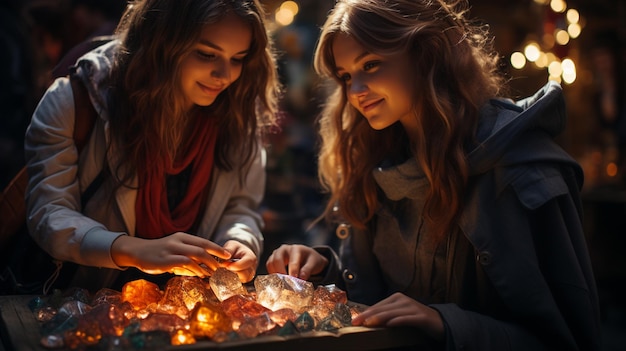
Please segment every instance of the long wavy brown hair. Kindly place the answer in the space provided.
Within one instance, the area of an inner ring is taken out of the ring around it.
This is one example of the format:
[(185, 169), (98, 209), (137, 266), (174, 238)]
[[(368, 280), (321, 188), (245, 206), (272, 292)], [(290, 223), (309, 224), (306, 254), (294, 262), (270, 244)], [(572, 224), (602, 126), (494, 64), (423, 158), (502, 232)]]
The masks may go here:
[[(407, 152), (413, 155), (425, 173), (430, 185), (425, 204), (424, 217), (441, 236), (451, 229), (462, 205), (464, 191), (468, 181), (468, 166), (464, 145), (472, 141), (476, 130), (480, 107), (490, 98), (502, 93), (504, 79), (498, 72), (498, 56), (493, 50), (487, 27), (466, 19), (468, 4), (464, 1), (422, 0), (339, 0), (325, 22), (315, 53), (314, 64), (318, 74), (332, 79), (331, 93), (319, 119), (319, 130), (322, 142), (319, 159), (319, 176), (323, 186), (331, 194), (324, 214), (329, 218), (335, 218), (334, 209), (338, 206), (338, 214), (357, 228), (364, 228), (380, 206), (379, 194), (371, 171), (384, 160)], [(337, 76), (332, 47), (334, 38), (340, 33), (350, 35), (369, 52), (382, 55), (406, 53), (414, 63), (415, 71), (406, 73), (414, 75), (414, 117), (421, 128), (409, 139), (399, 123), (379, 131), (373, 129), (359, 112), (347, 102), (345, 86)]]
[(111, 93), (110, 133), (113, 145), (119, 148), (121, 159), (116, 170), (120, 183), (126, 185), (136, 173), (149, 173), (148, 167), (165, 167), (163, 163), (172, 162), (183, 145), (190, 120), (184, 110), (180, 78), (180, 62), (191, 53), (204, 26), (217, 22), (228, 13), (234, 13), (250, 24), (253, 35), (249, 52), (244, 61), (240, 77), (218, 96), (212, 106), (202, 107), (210, 117), (216, 119), (219, 131), (215, 154), (215, 165), (227, 171), (249, 162), (258, 145), (257, 140), (262, 133), (275, 125), (279, 87), (272, 44), (265, 23), (265, 12), (258, 0), (136, 0), (131, 1), (116, 31), (121, 39), (121, 47), (115, 59), (110, 79)]

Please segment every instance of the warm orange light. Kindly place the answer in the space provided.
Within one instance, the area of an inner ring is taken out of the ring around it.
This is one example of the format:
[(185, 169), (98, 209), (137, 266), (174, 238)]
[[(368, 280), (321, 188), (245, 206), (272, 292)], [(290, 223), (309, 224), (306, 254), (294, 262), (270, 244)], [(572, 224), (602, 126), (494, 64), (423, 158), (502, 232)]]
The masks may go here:
[[(217, 280), (212, 283), (197, 277), (187, 277), (177, 276), (170, 279), (162, 292), (156, 284), (141, 279), (126, 283), (120, 292), (104, 289), (96, 293), (88, 312), (79, 317), (76, 329), (65, 333), (62, 341), (68, 349), (82, 349), (86, 346), (96, 345), (107, 336), (114, 335), (126, 339), (129, 326), (141, 332), (164, 331), (168, 333), (165, 340), (157, 341), (177, 345), (193, 345), (200, 339), (208, 339), (217, 343), (232, 340), (234, 333), (236, 338), (250, 339), (262, 334), (283, 328), (290, 322), (298, 328), (297, 333), (315, 330), (332, 330), (350, 326), (352, 317), (361, 312), (358, 308), (349, 306), (346, 293), (332, 285), (314, 287), (311, 283), (297, 278), (281, 275), (258, 276), (255, 280), (255, 291), (245, 291), (221, 301), (214, 293), (213, 285), (231, 285), (227, 276), (218, 274), (219, 268), (210, 280)], [(280, 300), (284, 299), (288, 302), (278, 304), (273, 300), (269, 299), (277, 309), (272, 309), (260, 304), (270, 296), (269, 290), (275, 292)], [(33, 311), (38, 317), (42, 311)], [(283, 307), (285, 303), (292, 307)], [(234, 279), (239, 281), (235, 273)], [(265, 298), (258, 299), (262, 294)]]
[(180, 329), (176, 331), (176, 333), (172, 336), (171, 343), (173, 345), (186, 345), (195, 344), (196, 340), (193, 336), (190, 331), (182, 329)]
[(198, 304), (192, 312), (190, 327), (190, 332), (196, 337), (207, 337), (211, 339), (215, 337), (219, 333), (225, 333), (231, 331), (232, 320), (221, 311), (219, 307), (208, 304)]
[(123, 287), (122, 292), (122, 301), (131, 303), (136, 310), (146, 309), (149, 305), (158, 303), (162, 296), (162, 292), (160, 290), (158, 285), (143, 279), (127, 282)]
[(607, 176), (614, 177), (616, 176), (618, 172), (618, 168), (616, 164), (614, 162), (610, 162), (607, 166), (606, 169)]

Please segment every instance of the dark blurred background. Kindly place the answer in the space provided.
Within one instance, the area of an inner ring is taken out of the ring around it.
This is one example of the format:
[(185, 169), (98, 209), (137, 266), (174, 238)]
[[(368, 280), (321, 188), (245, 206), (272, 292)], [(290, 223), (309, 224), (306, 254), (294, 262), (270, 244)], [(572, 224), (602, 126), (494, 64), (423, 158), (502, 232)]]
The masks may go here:
[[(560, 81), (564, 90), (569, 116), (566, 132), (557, 140), (585, 169), (585, 182), (583, 193), (586, 233), (600, 295), (606, 350), (626, 350), (626, 129), (626, 0), (470, 0), (470, 15), (479, 22), (488, 25), (495, 38), (494, 45), (502, 57), (502, 68), (509, 77), (514, 98), (523, 98), (533, 93), (551, 79)], [(312, 70), (311, 60), (319, 29), (335, 0), (262, 0), (268, 11), (270, 24), (279, 52), (280, 77), (287, 90), (282, 103), (283, 117), (280, 131), (271, 135), (268, 151), (268, 177), (266, 195), (262, 210), (266, 223), (266, 248), (260, 263), (282, 242), (337, 245), (334, 229), (315, 221), (325, 203), (316, 178), (316, 137), (314, 122), (323, 100), (318, 79)], [(23, 135), (37, 102), (54, 77), (65, 75), (68, 67), (76, 58), (72, 50), (94, 37), (111, 34), (127, 0), (0, 0), (0, 185), (3, 189), (23, 164)], [(258, 273), (265, 273), (262, 263)]]

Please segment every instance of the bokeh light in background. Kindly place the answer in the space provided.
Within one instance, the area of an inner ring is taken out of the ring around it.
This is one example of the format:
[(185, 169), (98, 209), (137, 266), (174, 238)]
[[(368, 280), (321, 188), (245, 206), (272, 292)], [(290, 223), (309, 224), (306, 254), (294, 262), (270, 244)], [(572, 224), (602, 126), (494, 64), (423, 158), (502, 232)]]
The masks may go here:
[(294, 1), (284, 1), (275, 12), (275, 20), (278, 25), (283, 26), (288, 26), (293, 22), (295, 17), (299, 13), (299, 8), (298, 4)]
[(544, 32), (541, 36), (542, 40), (538, 42), (533, 39), (528, 39), (523, 50), (524, 60), (520, 51), (513, 52), (510, 57), (510, 61), (513, 68), (518, 69), (523, 69), (526, 65), (526, 61), (535, 63), (534, 67), (538, 69), (547, 69), (548, 79), (553, 80), (567, 84), (573, 84), (577, 78), (576, 65), (571, 57), (560, 57), (552, 51), (567, 52), (567, 49), (560, 48), (568, 45), (570, 41), (577, 38), (582, 33), (582, 27), (580, 23), (580, 13), (574, 8), (568, 8), (567, 2), (563, 0), (534, 0), (535, 5), (548, 8), (550, 12), (545, 15), (543, 28)]

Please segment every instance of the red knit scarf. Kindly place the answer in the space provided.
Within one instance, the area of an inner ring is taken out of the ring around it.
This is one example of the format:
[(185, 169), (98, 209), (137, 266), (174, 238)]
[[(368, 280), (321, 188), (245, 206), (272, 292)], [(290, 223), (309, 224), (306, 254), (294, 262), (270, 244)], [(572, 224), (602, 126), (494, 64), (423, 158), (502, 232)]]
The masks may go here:
[[(196, 116), (195, 124), (191, 135), (187, 140), (180, 154), (172, 165), (166, 168), (158, 167), (147, 175), (146, 179), (140, 182), (135, 209), (136, 213), (136, 236), (153, 239), (163, 237), (170, 234), (181, 231), (185, 232), (189, 231), (195, 222), (200, 210), (210, 177), (213, 166), (215, 145), (217, 134), (217, 129), (209, 116)], [(166, 175), (177, 175), (191, 165), (192, 169), (186, 192), (182, 200), (171, 212), (168, 203), (167, 189), (165, 179)]]

